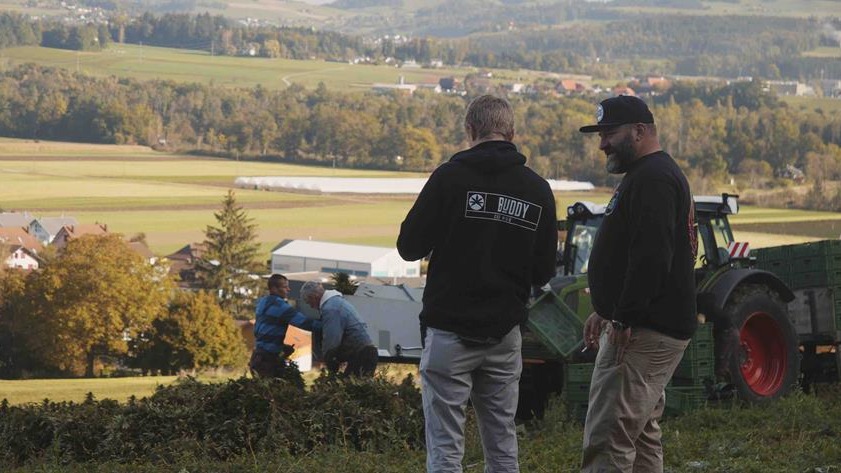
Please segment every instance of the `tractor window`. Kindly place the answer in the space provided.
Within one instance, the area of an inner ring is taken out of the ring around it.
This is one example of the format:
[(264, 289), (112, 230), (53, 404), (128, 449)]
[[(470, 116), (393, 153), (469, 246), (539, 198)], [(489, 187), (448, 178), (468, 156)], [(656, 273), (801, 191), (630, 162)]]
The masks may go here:
[(727, 248), (729, 243), (733, 241), (732, 233), (726, 216), (703, 218), (700, 215), (698, 219), (699, 239), (699, 255), (703, 255), (706, 261), (716, 266), (726, 263), (728, 259)]
[(589, 257), (598, 227), (598, 222), (591, 222), (597, 224), (594, 226), (583, 224), (576, 225), (573, 231), (571, 240), (570, 242), (572, 246), (571, 256), (573, 260), (573, 274), (582, 274), (587, 272)]

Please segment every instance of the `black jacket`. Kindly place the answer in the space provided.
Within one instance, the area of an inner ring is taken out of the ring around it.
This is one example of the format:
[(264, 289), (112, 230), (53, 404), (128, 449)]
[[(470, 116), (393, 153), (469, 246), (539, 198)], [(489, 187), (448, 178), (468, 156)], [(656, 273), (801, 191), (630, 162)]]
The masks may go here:
[(526, 159), (511, 142), (489, 140), (457, 154), (433, 172), (401, 226), (397, 247), (401, 256), (410, 262), (431, 255), (420, 317), (422, 325), (471, 336), (500, 338), (527, 318), (526, 305), (532, 285), (544, 285), (555, 273), (555, 255), (557, 243), (555, 201), (548, 183), (525, 165)]
[(690, 339), (697, 326), (694, 269), (697, 246), (697, 231), (694, 224), (694, 205), (687, 180), (673, 159), (663, 151), (645, 156), (633, 163), (617, 188), (607, 207), (605, 218), (597, 233), (589, 262), (588, 277), (594, 310), (603, 317), (624, 322), (631, 326), (648, 328), (679, 339)]

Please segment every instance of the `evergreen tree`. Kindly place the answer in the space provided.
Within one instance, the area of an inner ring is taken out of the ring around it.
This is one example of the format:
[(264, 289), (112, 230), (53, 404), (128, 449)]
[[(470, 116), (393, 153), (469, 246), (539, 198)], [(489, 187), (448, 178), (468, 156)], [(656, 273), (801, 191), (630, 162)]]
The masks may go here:
[(259, 267), (257, 260), (259, 245), (256, 241), (256, 226), (243, 208), (237, 204), (234, 191), (229, 190), (222, 203), (222, 208), (214, 214), (218, 226), (208, 226), (205, 231), (204, 252), (197, 265), (197, 274), (203, 288), (215, 292), (221, 307), (236, 318), (246, 319), (251, 317), (251, 311), (260, 280), (257, 274)]

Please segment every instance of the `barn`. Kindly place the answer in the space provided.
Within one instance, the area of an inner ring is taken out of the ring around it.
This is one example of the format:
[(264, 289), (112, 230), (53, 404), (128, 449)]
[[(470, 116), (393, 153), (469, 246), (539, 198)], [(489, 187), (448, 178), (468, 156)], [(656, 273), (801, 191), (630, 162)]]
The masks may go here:
[(310, 272), (333, 273), (341, 272), (358, 277), (378, 277), (408, 278), (420, 276), (420, 261), (407, 262), (402, 259), (395, 248), (355, 245), (307, 240), (286, 240), (274, 249), (271, 256), (271, 273), (291, 273)]

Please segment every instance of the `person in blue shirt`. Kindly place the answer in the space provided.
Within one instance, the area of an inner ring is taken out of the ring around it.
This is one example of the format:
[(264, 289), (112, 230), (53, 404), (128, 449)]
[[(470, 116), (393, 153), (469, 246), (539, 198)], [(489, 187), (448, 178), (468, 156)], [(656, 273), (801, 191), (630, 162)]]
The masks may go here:
[(266, 378), (279, 377), (283, 371), (285, 360), (294, 350), (292, 346), (283, 344), (289, 324), (310, 332), (319, 329), (321, 325), (319, 321), (309, 318), (288, 304), (287, 299), (289, 288), (288, 279), (280, 274), (273, 274), (268, 280), (269, 295), (263, 297), (258, 300), (256, 308), (256, 319), (254, 329), (255, 347), (248, 365), (253, 375)]
[(336, 290), (325, 290), (320, 281), (309, 281), (302, 286), (300, 293), (301, 299), (313, 308), (319, 310), (321, 314), (322, 348), (323, 358), (329, 371), (333, 373), (338, 372), (341, 363), (347, 363), (343, 376), (371, 377), (377, 367), (378, 353), (356, 309)]

